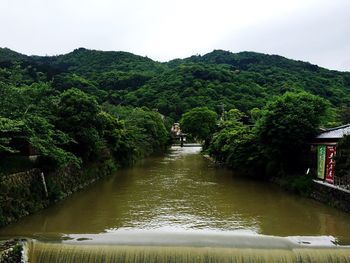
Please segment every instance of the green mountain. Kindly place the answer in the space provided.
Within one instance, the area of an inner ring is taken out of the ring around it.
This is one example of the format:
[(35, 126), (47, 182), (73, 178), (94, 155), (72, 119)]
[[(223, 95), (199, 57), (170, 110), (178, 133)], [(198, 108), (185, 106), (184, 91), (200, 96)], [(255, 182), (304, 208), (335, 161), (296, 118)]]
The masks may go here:
[(152, 109), (156, 108), (163, 114), (176, 119), (185, 111), (198, 106), (206, 106), (218, 111), (223, 105), (226, 109), (237, 108), (243, 112), (247, 112), (254, 108), (261, 108), (272, 96), (282, 94), (288, 91), (306, 91), (327, 99), (336, 108), (344, 107), (350, 104), (350, 73), (330, 70), (308, 63), (289, 59), (275, 55), (269, 55), (252, 52), (231, 53), (227, 51), (217, 50), (202, 56), (194, 56), (184, 59), (178, 59), (163, 63), (157, 62), (148, 58), (125, 52), (103, 51), (90, 50), (79, 48), (68, 54), (48, 57), (28, 56), (20, 54), (8, 49), (0, 49), (0, 82), (15, 85), (29, 85), (36, 82), (49, 82), (56, 89), (60, 91), (75, 87), (96, 96), (100, 102), (107, 102), (117, 105), (146, 106)]

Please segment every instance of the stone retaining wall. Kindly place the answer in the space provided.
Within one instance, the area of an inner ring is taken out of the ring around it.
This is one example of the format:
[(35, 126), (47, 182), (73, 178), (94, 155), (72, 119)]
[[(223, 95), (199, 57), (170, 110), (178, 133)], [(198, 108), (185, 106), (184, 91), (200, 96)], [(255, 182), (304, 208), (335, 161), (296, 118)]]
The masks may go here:
[(344, 211), (350, 213), (350, 191), (344, 190), (341, 189), (335, 186), (324, 183), (323, 182), (314, 180), (313, 188), (310, 194), (310, 197), (316, 200), (334, 207)]
[(20, 263), (22, 260), (22, 250), (23, 250), (22, 246), (19, 242), (12, 240), (8, 241), (0, 242), (0, 263)]
[(14, 221), (19, 218), (27, 215), (38, 210), (44, 208), (48, 200), (43, 196), (44, 189), (40, 177), (40, 170), (34, 169), (29, 171), (14, 174), (3, 177), (0, 183), (0, 226), (8, 224)]
[(37, 169), (5, 176), (0, 179), (0, 227), (12, 223), (20, 218), (38, 211), (66, 197), (79, 189), (83, 188), (102, 177), (109, 175), (116, 169), (112, 160), (109, 159), (99, 163), (94, 163), (81, 169), (70, 167), (65, 167), (44, 176), (48, 192), (46, 193), (41, 175), (41, 171)]

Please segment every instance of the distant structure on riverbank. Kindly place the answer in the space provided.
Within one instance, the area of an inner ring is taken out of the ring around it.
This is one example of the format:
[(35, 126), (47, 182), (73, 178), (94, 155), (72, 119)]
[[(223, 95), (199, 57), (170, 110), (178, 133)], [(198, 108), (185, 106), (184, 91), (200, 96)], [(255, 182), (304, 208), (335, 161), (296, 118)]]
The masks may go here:
[(330, 184), (343, 185), (347, 188), (349, 183), (344, 183), (345, 178), (341, 179), (336, 177), (335, 172), (335, 159), (337, 148), (337, 143), (345, 136), (350, 134), (350, 124), (345, 125), (329, 129), (323, 131), (314, 139), (311, 150), (317, 154), (317, 165), (316, 170), (317, 178)]
[(186, 140), (186, 138), (187, 134), (183, 133), (182, 132), (179, 123), (174, 123), (171, 129), (171, 131), (172, 137), (174, 141), (179, 141), (181, 148)]
[(171, 129), (172, 136), (175, 137), (180, 135), (181, 131), (180, 124), (178, 123), (174, 123)]

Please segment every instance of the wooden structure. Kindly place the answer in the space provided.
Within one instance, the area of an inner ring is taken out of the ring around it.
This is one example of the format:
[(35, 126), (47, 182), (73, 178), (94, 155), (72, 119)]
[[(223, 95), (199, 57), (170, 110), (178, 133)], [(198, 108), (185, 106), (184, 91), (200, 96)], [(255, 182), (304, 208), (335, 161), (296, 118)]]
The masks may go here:
[(330, 184), (339, 184), (343, 185), (346, 179), (337, 177), (334, 172), (335, 168), (335, 159), (338, 141), (346, 135), (350, 135), (350, 124), (349, 124), (321, 131), (320, 133), (314, 140), (310, 149), (317, 154), (317, 165), (316, 170), (317, 178)]

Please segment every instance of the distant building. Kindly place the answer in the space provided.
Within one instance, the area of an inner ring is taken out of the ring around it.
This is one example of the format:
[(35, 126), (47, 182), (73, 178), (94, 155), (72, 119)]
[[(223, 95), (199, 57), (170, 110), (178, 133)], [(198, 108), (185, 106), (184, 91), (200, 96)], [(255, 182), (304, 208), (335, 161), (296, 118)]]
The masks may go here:
[(171, 131), (172, 135), (175, 139), (177, 137), (181, 134), (181, 130), (180, 125), (179, 123), (174, 123), (172, 126)]
[(186, 141), (186, 134), (181, 131), (180, 125), (179, 123), (175, 123), (172, 125), (171, 132), (172, 136), (175, 141), (179, 141), (181, 146), (183, 146), (185, 141)]
[(316, 170), (317, 178), (320, 180), (328, 182), (326, 183), (334, 184), (335, 174), (334, 175), (335, 165), (335, 159), (338, 141), (346, 135), (350, 135), (350, 124), (345, 125), (334, 128), (328, 129), (321, 131), (319, 135), (313, 141), (311, 150), (317, 154), (317, 158), (316, 163), (317, 163)]

